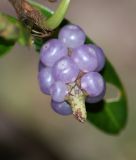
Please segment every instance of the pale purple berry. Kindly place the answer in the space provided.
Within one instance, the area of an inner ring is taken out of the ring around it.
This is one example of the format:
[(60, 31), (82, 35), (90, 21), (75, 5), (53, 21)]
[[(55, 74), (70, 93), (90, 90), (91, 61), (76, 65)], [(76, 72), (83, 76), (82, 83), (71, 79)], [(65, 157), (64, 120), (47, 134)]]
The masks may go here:
[(103, 50), (99, 47), (93, 44), (88, 44), (90, 45), (87, 45), (92, 53), (93, 51), (95, 55), (96, 53), (98, 64), (97, 68), (94, 70), (98, 72), (102, 70), (105, 64), (105, 56)]
[(63, 83), (67, 83), (75, 81), (79, 73), (79, 70), (77, 66), (72, 60), (71, 58), (67, 56), (68, 57), (64, 57), (58, 61), (57, 61), (53, 67), (53, 75), (55, 80), (59, 80), (65, 82)]
[(50, 95), (50, 88), (54, 82), (54, 79), (52, 75), (52, 68), (48, 67), (44, 68), (42, 68), (39, 73), (38, 76), (39, 83), (41, 91), (46, 94)]
[(85, 33), (84, 32), (79, 26), (71, 24), (65, 26), (60, 30), (59, 35), (60, 36), (58, 36), (60, 40), (64, 43), (66, 47), (71, 48), (76, 48), (83, 44), (84, 44), (86, 37)]
[(50, 88), (50, 93), (53, 100), (57, 102), (61, 102), (65, 100), (65, 96), (66, 96), (68, 92), (67, 87), (65, 83), (61, 81), (57, 81), (55, 82), (54, 82), (52, 86)]
[(41, 50), (40, 53), (40, 59), (44, 65), (51, 67), (55, 64), (55, 62), (59, 60), (61, 58), (67, 55), (68, 54), (68, 50), (60, 40), (56, 39), (52, 39), (50, 40), (43, 45)]
[(86, 102), (89, 103), (96, 103), (100, 101), (104, 98), (106, 90), (106, 88), (104, 88), (103, 92), (99, 95), (94, 97), (88, 96), (86, 98)]
[(86, 73), (81, 79), (81, 88), (85, 90), (88, 94), (89, 96), (94, 97), (95, 97), (101, 94), (103, 91), (105, 87), (105, 83), (103, 77), (97, 72), (88, 72), (90, 73)]
[(52, 100), (51, 103), (52, 109), (57, 113), (63, 115), (68, 115), (72, 114), (72, 108), (71, 107), (66, 101), (62, 102), (56, 102)]
[(95, 71), (98, 66), (98, 62), (96, 54), (90, 50), (90, 48), (86, 45), (81, 45), (81, 46), (75, 49), (73, 49), (72, 53), (71, 58), (77, 65), (80, 69), (81, 71), (86, 72)]

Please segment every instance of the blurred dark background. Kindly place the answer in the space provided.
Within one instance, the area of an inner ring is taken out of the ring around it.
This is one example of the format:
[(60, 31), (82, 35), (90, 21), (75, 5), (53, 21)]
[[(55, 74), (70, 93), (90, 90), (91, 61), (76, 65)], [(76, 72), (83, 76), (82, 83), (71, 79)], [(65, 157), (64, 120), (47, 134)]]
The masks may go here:
[[(58, 115), (51, 110), (49, 97), (42, 94), (39, 89), (37, 78), (38, 54), (33, 49), (22, 47), (17, 44), (11, 52), (11, 53), (0, 59), (0, 160), (62, 160), (111, 160), (135, 160), (136, 154), (136, 129), (135, 125), (136, 115), (136, 106), (135, 108), (136, 100), (135, 96), (136, 84), (136, 62), (135, 64), (136, 55), (136, 0), (72, 0), (69, 10), (66, 16), (70, 21), (81, 26), (94, 41), (104, 49), (106, 55), (115, 67), (125, 87), (128, 96), (129, 106), (129, 112), (128, 123), (125, 129), (119, 135), (115, 136), (108, 135), (100, 131), (88, 123), (81, 124), (75, 120), (72, 116), (64, 117)], [(12, 7), (7, 0), (0, 0), (0, 10), (14, 16), (15, 13)], [(45, 0), (39, 1), (53, 9), (58, 5), (49, 3)]]

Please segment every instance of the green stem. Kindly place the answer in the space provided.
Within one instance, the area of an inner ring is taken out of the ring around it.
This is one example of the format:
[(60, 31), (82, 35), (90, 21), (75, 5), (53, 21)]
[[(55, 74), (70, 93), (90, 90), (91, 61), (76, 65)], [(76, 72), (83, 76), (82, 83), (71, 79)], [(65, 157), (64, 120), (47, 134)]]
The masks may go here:
[(61, 0), (61, 1), (57, 9), (53, 15), (48, 19), (47, 19), (45, 23), (46, 23), (45, 26), (46, 26), (50, 29), (54, 29), (58, 27), (64, 18), (69, 6), (70, 2), (70, 0)]

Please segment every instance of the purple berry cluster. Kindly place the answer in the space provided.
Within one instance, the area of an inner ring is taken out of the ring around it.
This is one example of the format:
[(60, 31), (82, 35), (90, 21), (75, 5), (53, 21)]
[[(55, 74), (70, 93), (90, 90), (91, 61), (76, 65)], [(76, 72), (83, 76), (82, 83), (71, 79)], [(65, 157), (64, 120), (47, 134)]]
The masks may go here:
[(99, 72), (103, 69), (105, 62), (105, 57), (103, 52), (101, 48), (93, 44), (85, 44), (86, 36), (84, 32), (79, 26), (70, 24), (63, 27), (60, 31), (58, 35), (58, 39), (52, 39), (46, 42), (42, 47), (40, 53), (39, 73), (38, 76), (40, 88), (42, 92), (51, 96), (51, 105), (54, 111), (62, 115), (68, 115), (73, 113), (74, 115), (79, 121), (84, 122), (86, 118), (85, 101), (91, 103), (95, 103), (99, 101), (104, 97), (105, 93), (105, 83), (103, 78)]

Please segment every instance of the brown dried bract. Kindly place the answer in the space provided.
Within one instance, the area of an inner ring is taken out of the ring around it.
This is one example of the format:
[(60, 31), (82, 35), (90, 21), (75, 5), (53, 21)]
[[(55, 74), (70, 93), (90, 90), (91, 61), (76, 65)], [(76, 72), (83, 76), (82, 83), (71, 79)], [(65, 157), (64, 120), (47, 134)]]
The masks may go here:
[(45, 19), (40, 12), (40, 11), (35, 8), (29, 3), (25, 0), (9, 0), (15, 9), (18, 16), (20, 20), (30, 31), (33, 36), (42, 38), (49, 37), (52, 33), (52, 31), (45, 26)]
[(40, 25), (43, 18), (40, 12), (31, 6), (27, 1), (23, 0), (9, 0), (15, 9), (18, 17), (20, 18), (25, 17), (27, 17), (33, 19), (34, 23), (38, 24)]

